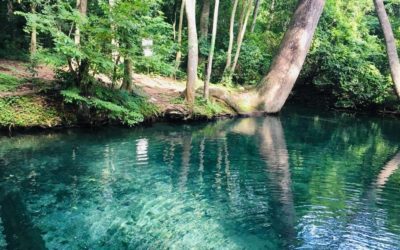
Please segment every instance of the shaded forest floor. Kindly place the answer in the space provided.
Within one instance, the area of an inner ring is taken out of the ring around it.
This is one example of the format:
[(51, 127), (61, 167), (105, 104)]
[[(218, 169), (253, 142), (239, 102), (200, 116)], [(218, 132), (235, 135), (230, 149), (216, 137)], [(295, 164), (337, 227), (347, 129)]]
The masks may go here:
[[(58, 94), (62, 87), (57, 81), (54, 71), (50, 67), (44, 66), (35, 67), (35, 74), (29, 69), (29, 64), (18, 61), (0, 59), (0, 128), (17, 128), (40, 127), (44, 128), (66, 126), (75, 126), (76, 120), (70, 118), (76, 115), (76, 110), (66, 109), (63, 101)], [(145, 75), (143, 74), (134, 74), (135, 92), (146, 98), (148, 102), (153, 104), (158, 108), (158, 113), (157, 117), (144, 117), (149, 120), (168, 118), (179, 120), (202, 119), (210, 119), (223, 116), (232, 116), (236, 114), (223, 103), (212, 102), (208, 103), (200, 99), (196, 100), (195, 108), (191, 110), (185, 105), (182, 93), (185, 88), (185, 82), (167, 77)], [(197, 88), (201, 89), (202, 82), (199, 81)], [(222, 87), (226, 91), (233, 92), (234, 90)], [(102, 79), (101, 75), (98, 79)]]

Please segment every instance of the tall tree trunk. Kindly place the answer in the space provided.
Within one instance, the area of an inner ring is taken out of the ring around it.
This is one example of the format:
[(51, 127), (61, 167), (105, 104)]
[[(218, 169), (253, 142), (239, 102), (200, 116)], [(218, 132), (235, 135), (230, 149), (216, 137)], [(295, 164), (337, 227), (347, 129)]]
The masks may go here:
[[(87, 15), (87, 0), (77, 0), (76, 5), (76, 7), (83, 18), (84, 17)], [(79, 45), (80, 43), (81, 37), (80, 33), (80, 29), (78, 25), (77, 25), (75, 29), (75, 44)]]
[(258, 94), (261, 101), (258, 108), (268, 113), (276, 113), (280, 111), (289, 95), (301, 70), (312, 42), (313, 36), (324, 7), (325, 0), (300, 0), (293, 16), (290, 24), (281, 43), (279, 51), (273, 61), (268, 74), (262, 80), (259, 85)]
[(7, 20), (12, 28), (11, 37), (13, 42), (15, 40), (17, 36), (16, 31), (17, 31), (15, 18), (14, 11), (14, 7), (13, 0), (8, 0), (7, 3)]
[(250, 32), (253, 33), (255, 28), (256, 23), (259, 9), (261, 2), (261, 0), (256, 0), (256, 2), (253, 14), (253, 18), (251, 27)]
[[(119, 47), (118, 41), (117, 41), (114, 36), (115, 30), (115, 26), (114, 21), (112, 21), (111, 26), (111, 31), (113, 35), (112, 36), (111, 42), (112, 46), (112, 59), (114, 63), (116, 63), (119, 56), (119, 54), (117, 50), (114, 49)], [(109, 5), (110, 11), (113, 11), (113, 7), (115, 6), (115, 0), (109, 0)]]
[(198, 40), (197, 33), (195, 12), (196, 0), (186, 0), (186, 13), (188, 25), (188, 54), (187, 77), (187, 82), (185, 92), (185, 96), (186, 102), (190, 105), (194, 105), (195, 95), (195, 86), (197, 78), (198, 56)]
[(390, 23), (389, 19), (384, 7), (383, 0), (374, 0), (375, 7), (384, 35), (389, 62), (391, 73), (392, 79), (394, 83), (397, 96), (400, 98), (400, 63), (398, 55), (396, 46), (396, 42)]
[[(30, 53), (32, 57), (36, 52), (37, 46), (37, 35), (36, 24), (32, 24), (31, 38), (30, 45)], [(34, 14), (36, 13), (36, 3), (31, 3), (31, 13)]]
[[(114, 65), (113, 67), (112, 80), (111, 88), (114, 88), (117, 78), (117, 71), (119, 66), (119, 62), (124, 59), (123, 58), (122, 59), (118, 50), (119, 46), (119, 42), (118, 41), (115, 37), (115, 27), (114, 20), (112, 20), (110, 26), (112, 35), (111, 42), (111, 58)], [(111, 12), (112, 12), (115, 5), (115, 0), (109, 0), (109, 7)]]
[(206, 39), (206, 38), (208, 35), (209, 17), (210, 13), (210, 0), (203, 0), (203, 4), (200, 19), (200, 39)]
[(271, 28), (271, 24), (273, 23), (275, 15), (275, 0), (272, 0), (272, 2), (270, 6), (269, 17), (269, 21), (267, 26), (267, 30), (269, 30)]
[(186, 0), (182, 0), (181, 4), (179, 20), (178, 29), (177, 41), (178, 43), (178, 50), (176, 55), (175, 64), (174, 76), (176, 76), (176, 73), (179, 68), (181, 62), (182, 50), (182, 36), (183, 18), (185, 10), (185, 4)]
[(214, 53), (216, 36), (217, 30), (218, 15), (219, 5), (219, 0), (215, 0), (214, 12), (213, 17), (213, 21), (212, 34), (210, 50), (208, 58), (207, 71), (206, 80), (205, 78), (204, 85), (204, 97), (207, 101), (209, 97), (209, 82), (211, 77), (212, 67), (213, 57)]
[(230, 71), (230, 76), (232, 76), (236, 68), (237, 63), (240, 55), (241, 47), (243, 41), (247, 26), (247, 23), (251, 12), (252, 6), (252, 0), (249, 0), (246, 8), (244, 8), (245, 15), (244, 20), (240, 28), (240, 30), (237, 39), (237, 47), (234, 59), (231, 70)]
[(229, 38), (229, 43), (227, 52), (227, 56), (226, 65), (224, 71), (224, 76), (226, 73), (226, 71), (230, 69), (231, 65), (233, 44), (234, 38), (234, 27), (236, 12), (237, 10), (238, 0), (234, 0), (234, 2), (232, 10), (230, 19)]
[[(200, 27), (199, 42), (202, 44), (207, 44), (208, 42), (209, 23), (210, 9), (210, 0), (203, 0), (203, 4), (200, 19)], [(204, 79), (206, 76), (207, 65), (206, 62), (206, 57), (201, 54), (199, 54), (199, 67), (203, 68), (204, 66)]]
[(8, 0), (7, 3), (7, 19), (10, 23), (11, 22), (14, 16), (14, 11), (13, 2), (12, 0)]

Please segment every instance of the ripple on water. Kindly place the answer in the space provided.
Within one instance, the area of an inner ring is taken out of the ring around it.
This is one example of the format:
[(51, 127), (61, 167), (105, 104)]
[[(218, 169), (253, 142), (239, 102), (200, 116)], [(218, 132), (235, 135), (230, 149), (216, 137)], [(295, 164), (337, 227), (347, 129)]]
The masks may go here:
[[(398, 142), (390, 139), (398, 126), (387, 127), (365, 122), (325, 123), (333, 119), (305, 119), (294, 116), (282, 116), (282, 123), (275, 117), (242, 120), (222, 121), (206, 126), (156, 125), (152, 128), (133, 130), (114, 129), (90, 134), (78, 131), (47, 137), (20, 137), (16, 145), (12, 139), (0, 145), (0, 199), (10, 193), (18, 193), (21, 205), (15, 215), (26, 214), (32, 225), (39, 230), (47, 248), (52, 249), (307, 249), (400, 249), (400, 226), (399, 175), (383, 173), (379, 188), (375, 185), (377, 177), (385, 165), (396, 153)], [(5, 229), (11, 229), (0, 214), (0, 249), (12, 239)]]

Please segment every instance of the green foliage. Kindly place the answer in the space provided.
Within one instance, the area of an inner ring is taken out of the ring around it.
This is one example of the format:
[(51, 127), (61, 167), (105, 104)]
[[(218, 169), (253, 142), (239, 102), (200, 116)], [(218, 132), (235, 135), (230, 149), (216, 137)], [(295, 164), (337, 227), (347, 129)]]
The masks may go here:
[[(162, 14), (158, 9), (159, 4), (157, 0), (145, 1), (136, 0), (132, 1), (117, 1), (111, 9), (107, 1), (90, 2), (87, 16), (82, 16), (75, 8), (75, 2), (56, 0), (54, 2), (42, 2), (39, 13), (18, 12), (18, 14), (24, 16), (27, 21), (26, 31), (30, 32), (34, 26), (41, 36), (47, 36), (51, 38), (51, 46), (40, 46), (35, 57), (37, 61), (53, 65), (58, 69), (69, 69), (68, 73), (72, 77), (62, 77), (69, 80), (70, 85), (76, 83), (81, 86), (93, 84), (93, 76), (97, 74), (103, 74), (116, 81), (123, 79), (123, 59), (131, 59), (134, 63), (135, 70), (142, 72), (148, 72), (171, 75), (173, 67), (167, 63), (172, 61), (174, 52), (172, 38), (172, 26), (166, 23)], [(150, 58), (143, 57), (142, 44), (142, 38), (151, 38), (154, 42), (154, 56)], [(78, 26), (80, 31), (80, 43), (76, 44), (74, 31)], [(78, 63), (78, 69), (72, 66)]]
[(0, 91), (12, 91), (14, 90), (20, 85), (22, 81), (19, 79), (13, 76), (7, 74), (1, 73), (0, 74)]
[[(196, 116), (205, 117), (210, 119), (216, 116), (231, 114), (231, 110), (225, 105), (213, 100), (208, 101), (203, 98), (198, 96), (195, 100), (195, 104), (193, 108), (193, 115)], [(179, 97), (172, 100), (171, 101), (172, 104), (185, 105), (186, 105), (186, 103), (183, 97)]]
[(253, 36), (243, 43), (243, 46), (241, 51), (241, 55), (238, 62), (238, 66), (235, 72), (234, 79), (236, 83), (247, 85), (256, 85), (267, 72), (273, 55), (266, 53), (265, 42), (257, 36)]
[(103, 116), (112, 121), (116, 121), (131, 126), (143, 121), (144, 119), (158, 114), (158, 110), (156, 106), (150, 103), (143, 97), (132, 94), (126, 91), (116, 90), (98, 86), (92, 88), (90, 91), (90, 95), (83, 95), (79, 89), (73, 88), (61, 91), (61, 95), (63, 96), (66, 103), (78, 105), (85, 105), (90, 109), (96, 113), (96, 115)]
[(55, 108), (48, 104), (46, 100), (41, 97), (34, 96), (32, 97), (9, 97), (0, 99), (0, 127), (32, 127), (36, 126), (45, 127), (52, 127), (61, 124), (61, 117)]
[(364, 107), (383, 103), (392, 93), (391, 80), (389, 74), (384, 44), (373, 32), (378, 24), (371, 1), (354, 2), (330, 0), (327, 3), (317, 31), (312, 49), (309, 55), (303, 71), (303, 77), (307, 79), (312, 79), (312, 83), (318, 88), (322, 90), (328, 96), (333, 94), (336, 100), (336, 106), (349, 108)]
[(224, 105), (218, 102), (214, 101), (208, 101), (203, 98), (199, 97), (197, 97), (195, 101), (194, 110), (193, 108), (194, 115), (198, 115), (207, 117), (208, 118), (212, 118), (219, 115), (225, 114), (229, 114), (231, 113), (229, 109)]
[[(30, 13), (31, 1), (18, 1), (14, 7), (15, 14), (8, 13), (6, 3), (0, 3), (0, 19), (5, 21), (0, 30), (0, 48), (5, 48), (15, 57), (22, 47), (27, 51), (29, 35), (21, 35), (22, 27), (28, 34), (34, 26), (38, 33), (38, 53), (31, 57), (33, 66), (43, 62), (56, 66), (58, 76), (68, 88), (75, 86), (82, 91), (100, 84), (95, 79), (100, 75), (112, 80), (114, 84), (122, 81), (124, 77), (124, 59), (129, 59), (132, 63), (135, 72), (157, 74), (185, 78), (187, 63), (187, 25), (184, 19), (182, 47), (182, 64), (176, 73), (174, 67), (175, 56), (178, 48), (176, 35), (180, 1), (164, 0), (126, 0), (116, 1), (112, 7), (107, 0), (89, 1), (87, 16), (82, 16), (76, 9), (76, 1), (53, 0), (49, 1), (35, 0), (38, 6), (36, 13)], [(363, 108), (389, 104), (387, 100), (393, 100), (393, 92), (381, 28), (374, 10), (373, 2), (369, 0), (327, 0), (326, 5), (315, 36), (313, 45), (302, 71), (301, 81), (329, 98), (336, 107), (355, 108)], [(232, 7), (232, 1), (221, 1), (218, 20), (218, 29), (211, 81), (215, 83), (221, 82), (229, 86), (242, 85), (256, 85), (267, 72), (296, 7), (297, 0), (282, 1), (264, 0), (261, 5), (254, 32), (250, 33), (248, 27), (243, 43), (235, 74), (227, 79), (223, 76), (229, 39), (229, 24)], [(400, 0), (387, 0), (385, 5), (391, 20), (396, 38), (400, 38)], [(204, 59), (208, 56), (210, 43), (208, 37), (199, 40), (199, 54)], [(142, 41), (145, 38), (153, 40), (153, 56), (147, 57), (143, 54)], [(237, 39), (241, 9), (240, 4), (236, 16), (234, 32)], [(78, 26), (81, 34), (79, 45), (75, 43), (75, 30)], [(100, 102), (97, 107), (104, 110), (117, 108)], [(204, 60), (198, 69), (200, 77), (204, 75)], [(127, 116), (127, 111), (114, 111), (121, 115)], [(233, 47), (233, 56), (237, 48)], [(0, 58), (4, 51), (0, 49)], [(30, 67), (34, 75), (34, 67)]]

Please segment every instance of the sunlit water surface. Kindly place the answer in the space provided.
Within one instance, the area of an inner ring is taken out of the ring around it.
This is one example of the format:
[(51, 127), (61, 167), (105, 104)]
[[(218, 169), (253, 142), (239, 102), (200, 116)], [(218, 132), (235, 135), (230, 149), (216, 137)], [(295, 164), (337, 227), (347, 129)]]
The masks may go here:
[(322, 114), (299, 111), (286, 111), (279, 117), (246, 118), (190, 125), (158, 124), (148, 128), (139, 127), (134, 129), (108, 128), (97, 130), (74, 130), (49, 134), (21, 135), (12, 138), (0, 137), (0, 248), (11, 249), (286, 249), (400, 249), (400, 121), (387, 118), (352, 117), (342, 114)]

